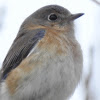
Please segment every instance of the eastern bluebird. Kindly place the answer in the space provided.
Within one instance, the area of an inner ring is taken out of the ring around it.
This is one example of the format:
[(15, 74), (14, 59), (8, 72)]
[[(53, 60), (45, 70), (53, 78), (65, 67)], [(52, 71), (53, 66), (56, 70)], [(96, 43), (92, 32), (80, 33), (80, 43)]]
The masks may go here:
[(79, 17), (83, 15), (83, 13), (73, 14), (72, 14), (66, 9), (60, 6), (56, 5), (50, 5), (41, 8), (35, 12), (26, 19), (21, 26), (16, 38), (15, 39), (3, 63), (0, 76), (0, 100), (63, 100), (67, 99), (71, 96), (75, 89), (80, 79), (82, 72), (83, 61), (81, 48), (74, 35), (74, 28), (73, 21)]

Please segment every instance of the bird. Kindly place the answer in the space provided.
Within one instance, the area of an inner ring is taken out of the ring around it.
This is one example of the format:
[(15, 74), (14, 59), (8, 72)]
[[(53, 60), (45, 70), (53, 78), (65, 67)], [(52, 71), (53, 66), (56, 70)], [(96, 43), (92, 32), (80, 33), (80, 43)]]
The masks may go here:
[(74, 28), (74, 20), (75, 20), (83, 15), (85, 13), (80, 13), (72, 14), (70, 11), (63, 7), (59, 5), (47, 5), (39, 9), (26, 18), (20, 27), (18, 33), (11, 46), (2, 64), (2, 67), (0, 73), (0, 100), (68, 100), (74, 92), (77, 86), (80, 81), (82, 75), (83, 61), (83, 56), (81, 47), (77, 40), (76, 40)]

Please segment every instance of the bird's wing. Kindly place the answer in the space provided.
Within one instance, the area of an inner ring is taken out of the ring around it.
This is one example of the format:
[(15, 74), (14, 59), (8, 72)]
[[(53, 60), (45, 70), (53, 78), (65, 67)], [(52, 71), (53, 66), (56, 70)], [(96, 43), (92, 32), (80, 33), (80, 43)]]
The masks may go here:
[(27, 57), (27, 56), (34, 47), (38, 42), (39, 40), (43, 38), (45, 34), (45, 30), (43, 29), (34, 29), (36, 30), (32, 30), (25, 32), (19, 33), (15, 40), (14, 41), (5, 59), (3, 63), (2, 70), (1, 80), (6, 78), (8, 74), (11, 70), (15, 68), (20, 64), (23, 59)]

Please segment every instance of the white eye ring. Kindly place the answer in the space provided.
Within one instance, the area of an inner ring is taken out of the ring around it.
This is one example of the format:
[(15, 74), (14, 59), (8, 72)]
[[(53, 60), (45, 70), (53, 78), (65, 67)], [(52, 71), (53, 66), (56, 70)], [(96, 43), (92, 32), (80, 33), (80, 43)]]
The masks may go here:
[(52, 13), (48, 16), (48, 20), (50, 21), (54, 21), (58, 19), (56, 18), (58, 18), (56, 14)]

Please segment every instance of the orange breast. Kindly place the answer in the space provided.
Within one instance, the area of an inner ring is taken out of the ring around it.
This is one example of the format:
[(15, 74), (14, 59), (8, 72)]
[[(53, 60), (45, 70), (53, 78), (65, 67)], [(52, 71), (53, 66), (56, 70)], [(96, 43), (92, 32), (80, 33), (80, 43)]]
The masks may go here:
[(67, 37), (65, 40), (64, 33), (62, 33), (59, 31), (54, 31), (47, 29), (46, 33), (43, 39), (39, 42), (38, 47), (38, 48), (46, 50), (48, 53), (50, 52), (54, 53), (53, 52), (59, 55), (64, 53), (68, 51), (66, 51), (67, 48), (67, 43), (68, 45)]

